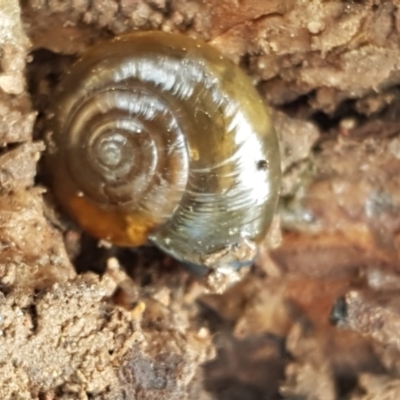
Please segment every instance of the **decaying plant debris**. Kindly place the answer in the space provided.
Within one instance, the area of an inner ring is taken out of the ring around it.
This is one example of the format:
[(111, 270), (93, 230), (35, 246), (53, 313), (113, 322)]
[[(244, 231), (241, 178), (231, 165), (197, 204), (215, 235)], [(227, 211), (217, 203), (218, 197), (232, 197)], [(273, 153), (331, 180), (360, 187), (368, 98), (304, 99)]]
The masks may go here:
[[(26, 0), (21, 2), (0, 0), (0, 264), (0, 398), (5, 399), (334, 399), (365, 400), (400, 398), (399, 282), (400, 182), (400, 88), (400, 2), (393, 0), (338, 1), (303, 0), (169, 0)], [(281, 141), (283, 179), (279, 217), (281, 230), (276, 227), (266, 240), (252, 269), (227, 277), (215, 275), (207, 281), (195, 278), (185, 268), (150, 246), (131, 251), (109, 247), (85, 236), (59, 213), (48, 191), (40, 156), (44, 149), (41, 134), (43, 115), (59, 78), (78, 55), (94, 42), (124, 32), (147, 29), (179, 32), (208, 41), (245, 69), (271, 108)]]

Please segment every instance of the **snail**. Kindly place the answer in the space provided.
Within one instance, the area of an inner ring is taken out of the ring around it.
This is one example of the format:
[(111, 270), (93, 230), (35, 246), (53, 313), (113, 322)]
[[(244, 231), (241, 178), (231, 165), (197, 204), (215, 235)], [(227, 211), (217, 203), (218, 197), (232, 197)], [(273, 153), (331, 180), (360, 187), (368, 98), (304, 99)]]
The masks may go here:
[(254, 256), (256, 244), (265, 236), (275, 211), (280, 183), (280, 169), (278, 144), (268, 111), (248, 77), (239, 68), (210, 45), (183, 35), (158, 32), (137, 32), (120, 36), (95, 46), (74, 64), (60, 84), (49, 117), (47, 163), (55, 195), (62, 207), (89, 234), (120, 246), (138, 246), (149, 241), (174, 257), (187, 263), (217, 268), (248, 261)]

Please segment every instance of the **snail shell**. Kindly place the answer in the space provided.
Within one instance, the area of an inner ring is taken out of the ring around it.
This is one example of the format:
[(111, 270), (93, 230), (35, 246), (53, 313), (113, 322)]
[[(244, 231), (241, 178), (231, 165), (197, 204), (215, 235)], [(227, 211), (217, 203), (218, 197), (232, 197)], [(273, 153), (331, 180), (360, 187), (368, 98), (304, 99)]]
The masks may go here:
[(140, 32), (121, 36), (94, 47), (73, 66), (61, 84), (51, 114), (47, 160), (56, 197), (71, 216), (90, 234), (121, 246), (138, 246), (149, 239), (174, 257), (187, 262), (215, 267), (251, 258), (249, 251), (254, 256), (254, 245), (264, 237), (272, 219), (277, 201), (280, 178), (278, 143), (266, 108), (250, 81), (240, 69), (209, 45), (182, 35), (157, 32)]

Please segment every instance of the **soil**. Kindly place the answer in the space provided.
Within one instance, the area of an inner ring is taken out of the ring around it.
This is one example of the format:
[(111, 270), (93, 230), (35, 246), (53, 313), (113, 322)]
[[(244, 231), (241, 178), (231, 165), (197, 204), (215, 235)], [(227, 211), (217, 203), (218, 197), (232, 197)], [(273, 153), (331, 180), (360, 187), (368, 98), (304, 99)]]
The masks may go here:
[[(400, 398), (400, 249), (400, 119), (400, 48), (400, 2), (396, 0), (338, 1), (304, 0), (67, 0), (0, 0), (0, 399), (56, 399), (193, 399), (244, 400), (258, 399), (369, 400)], [(280, 138), (283, 178), (278, 214), (253, 266), (226, 274), (217, 272), (203, 278), (152, 246), (124, 250), (87, 236), (60, 211), (51, 193), (41, 156), (46, 150), (43, 135), (46, 111), (58, 83), (75, 59), (93, 44), (122, 33), (139, 30), (157, 30), (182, 33), (209, 42), (245, 70), (272, 111), (272, 118)]]

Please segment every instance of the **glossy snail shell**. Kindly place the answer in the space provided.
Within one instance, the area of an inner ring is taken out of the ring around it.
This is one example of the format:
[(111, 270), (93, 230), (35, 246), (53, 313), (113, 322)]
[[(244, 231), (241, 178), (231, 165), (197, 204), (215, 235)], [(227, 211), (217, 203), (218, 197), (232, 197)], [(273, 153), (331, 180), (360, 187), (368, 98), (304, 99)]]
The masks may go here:
[(124, 35), (94, 47), (73, 66), (61, 84), (51, 111), (47, 160), (56, 197), (71, 216), (90, 234), (122, 246), (137, 246), (149, 240), (176, 258), (191, 263), (216, 267), (246, 260), (249, 249), (264, 237), (272, 219), (277, 201), (280, 178), (278, 143), (268, 112), (250, 81), (240, 69), (209, 45), (182, 35), (157, 32), (144, 32)]

